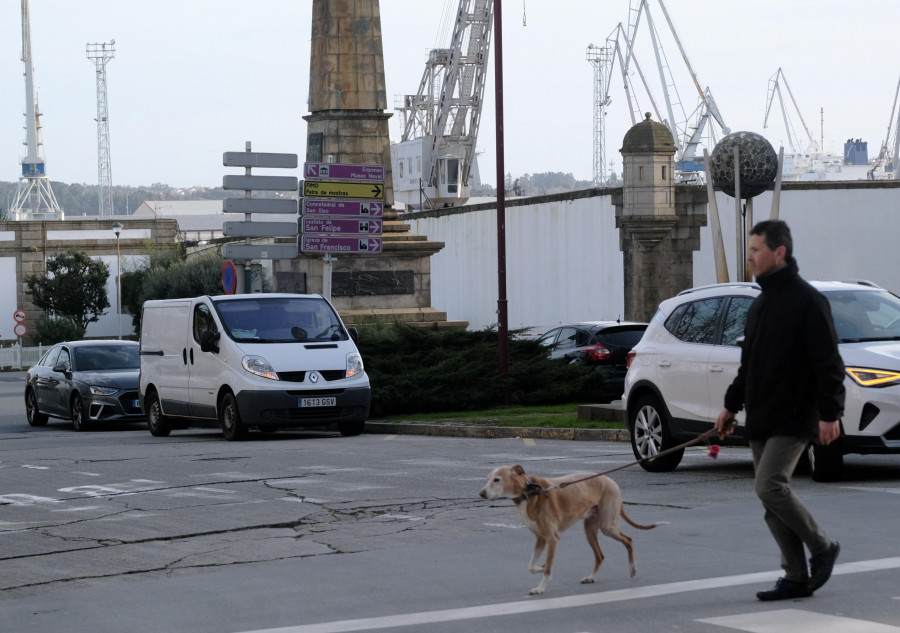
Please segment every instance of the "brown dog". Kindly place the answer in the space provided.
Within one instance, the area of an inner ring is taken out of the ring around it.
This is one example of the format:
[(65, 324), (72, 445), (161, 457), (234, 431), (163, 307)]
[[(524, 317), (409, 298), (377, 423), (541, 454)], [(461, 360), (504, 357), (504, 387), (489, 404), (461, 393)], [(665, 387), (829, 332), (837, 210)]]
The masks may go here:
[[(539, 586), (530, 590), (529, 595), (543, 594), (550, 582), (555, 549), (561, 533), (582, 519), (587, 540), (594, 554), (595, 562), (592, 573), (580, 581), (592, 584), (604, 557), (597, 538), (597, 530), (623, 544), (627, 549), (631, 575), (636, 575), (632, 539), (620, 531), (619, 516), (635, 527), (646, 531), (664, 523), (641, 525), (632, 521), (624, 511), (620, 489), (614, 481), (605, 476), (590, 476), (594, 473), (576, 473), (557, 478), (543, 478), (527, 476), (521, 465), (499, 467), (492, 471), (479, 494), (483, 499), (512, 498), (520, 512), (525, 526), (537, 537), (529, 567), (531, 573), (543, 573)], [(547, 551), (546, 560), (542, 566), (537, 563), (546, 546)]]

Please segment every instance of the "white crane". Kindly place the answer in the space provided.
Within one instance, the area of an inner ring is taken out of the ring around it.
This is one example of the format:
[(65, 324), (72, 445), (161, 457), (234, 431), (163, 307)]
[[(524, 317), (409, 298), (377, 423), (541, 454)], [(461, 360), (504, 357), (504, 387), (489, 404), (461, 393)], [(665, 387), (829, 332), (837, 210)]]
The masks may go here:
[[(768, 121), (772, 105), (777, 95), (791, 154), (805, 152), (820, 153), (820, 144), (816, 142), (809, 130), (802, 115), (782, 69), (779, 67), (775, 74), (769, 80), (769, 86), (767, 99), (766, 112), (763, 125), (764, 130), (768, 127)], [(781, 91), (781, 84), (783, 84), (795, 112), (799, 119), (808, 142), (804, 147), (786, 106), (786, 102)]]
[(475, 163), (475, 147), (480, 120), (493, 19), (493, 0), (460, 0), (450, 47), (431, 50), (417, 94), (405, 96), (398, 109), (402, 130), (401, 141), (391, 146), (394, 195), (396, 200), (411, 208), (456, 206), (465, 203), (469, 196), (469, 178)]
[(12, 218), (18, 220), (64, 220), (64, 215), (54, 195), (46, 172), (44, 159), (41, 154), (42, 143), (41, 136), (40, 112), (34, 92), (32, 52), (31, 48), (28, 0), (21, 0), (22, 32), (22, 58), (25, 68), (26, 126), (26, 155), (22, 161), (22, 171), (17, 187), (16, 196), (10, 211)]
[[(599, 184), (604, 184), (605, 144), (604, 126), (608, 107), (611, 102), (610, 91), (615, 65), (618, 60), (632, 126), (644, 119), (644, 112), (649, 111), (671, 131), (677, 147), (676, 168), (682, 177), (703, 171), (703, 165), (698, 160), (699, 148), (706, 137), (715, 137), (716, 131), (710, 120), (725, 134), (731, 132), (719, 111), (709, 87), (702, 88), (663, 1), (656, 0), (698, 94), (697, 106), (690, 113), (686, 112), (680, 97), (676, 80), (666, 57), (659, 34), (650, 11), (650, 0), (636, 0), (630, 4), (628, 30), (620, 23), (607, 39), (605, 47), (588, 46), (587, 59), (594, 67), (594, 179)], [(658, 73), (662, 107), (658, 105), (651, 83), (640, 68), (635, 50), (641, 22), (645, 18)], [(649, 101), (649, 107), (642, 107), (638, 100), (639, 93)], [(636, 73), (640, 79), (640, 90), (636, 89), (632, 76)]]
[(897, 158), (900, 154), (900, 135), (898, 131), (900, 127), (900, 115), (897, 111), (898, 99), (900, 95), (900, 81), (898, 81), (891, 113), (885, 138), (880, 148), (878, 156), (868, 174), (868, 179), (900, 179), (900, 162)]

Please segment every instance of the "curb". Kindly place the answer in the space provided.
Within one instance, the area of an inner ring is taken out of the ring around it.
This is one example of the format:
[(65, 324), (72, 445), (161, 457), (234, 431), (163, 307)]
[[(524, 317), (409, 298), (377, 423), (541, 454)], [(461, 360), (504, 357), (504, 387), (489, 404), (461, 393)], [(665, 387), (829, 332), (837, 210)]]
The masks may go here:
[(624, 429), (589, 429), (497, 426), (453, 424), (399, 423), (366, 421), (365, 432), (371, 434), (422, 435), (431, 436), (477, 438), (481, 439), (500, 438), (521, 438), (586, 441), (619, 441), (630, 442), (630, 433)]

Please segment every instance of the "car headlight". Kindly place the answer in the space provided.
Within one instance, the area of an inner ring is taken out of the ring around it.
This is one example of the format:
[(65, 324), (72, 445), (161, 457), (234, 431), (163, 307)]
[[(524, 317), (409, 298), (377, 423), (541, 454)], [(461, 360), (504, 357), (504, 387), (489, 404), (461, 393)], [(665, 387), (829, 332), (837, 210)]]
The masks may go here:
[(354, 352), (347, 355), (346, 360), (346, 377), (351, 377), (362, 373), (364, 368), (362, 359), (359, 354)]
[(278, 380), (277, 374), (267, 360), (260, 356), (245, 356), (242, 360), (242, 365), (245, 370), (255, 375), (274, 380)]
[(877, 388), (891, 386), (900, 382), (900, 372), (867, 368), (847, 367), (846, 372), (856, 383), (864, 387), (870, 387)]
[(96, 396), (110, 396), (116, 393), (119, 389), (102, 386), (90, 386), (89, 388), (91, 395)]

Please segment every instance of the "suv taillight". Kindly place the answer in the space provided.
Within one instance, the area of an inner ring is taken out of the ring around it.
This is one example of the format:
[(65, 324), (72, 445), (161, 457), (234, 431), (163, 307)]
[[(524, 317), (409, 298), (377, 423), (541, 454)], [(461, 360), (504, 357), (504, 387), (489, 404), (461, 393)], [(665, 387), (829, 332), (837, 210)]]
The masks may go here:
[(632, 349), (627, 352), (626, 359), (626, 370), (629, 369), (636, 355), (636, 351)]
[(609, 360), (612, 356), (609, 350), (602, 343), (595, 343), (595, 344), (583, 350), (582, 352), (585, 356), (587, 360), (598, 361)]

